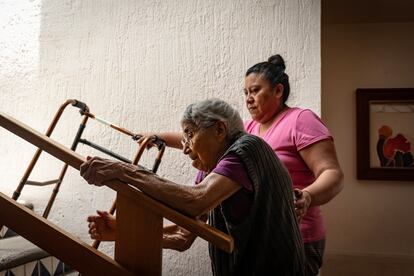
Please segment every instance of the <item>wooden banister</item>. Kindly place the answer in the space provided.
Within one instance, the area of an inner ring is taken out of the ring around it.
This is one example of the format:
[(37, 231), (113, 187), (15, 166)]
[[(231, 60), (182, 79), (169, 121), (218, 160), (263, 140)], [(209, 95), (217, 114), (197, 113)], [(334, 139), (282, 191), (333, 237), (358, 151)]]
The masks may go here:
[[(162, 239), (159, 230), (151, 233), (151, 229), (158, 229), (163, 217), (190, 231), (211, 243), (217, 247), (227, 252), (232, 252), (234, 245), (233, 239), (228, 235), (208, 225), (203, 222), (184, 215), (154, 198), (150, 197), (134, 187), (120, 181), (112, 181), (105, 184), (117, 192), (118, 200), (124, 202), (123, 212), (128, 212), (128, 208), (135, 211), (136, 215), (142, 219), (140, 225), (136, 225), (134, 229), (128, 229), (127, 221), (118, 220), (118, 231), (115, 252), (115, 259), (122, 264), (136, 272), (144, 272), (141, 268), (133, 266), (136, 259), (128, 257), (130, 254), (134, 254), (134, 246), (144, 243), (149, 249), (150, 247), (145, 238)], [(85, 160), (85, 158), (35, 130), (13, 118), (5, 114), (0, 112), (0, 126), (8, 130), (26, 140), (76, 169), (79, 170), (80, 166)], [(152, 258), (155, 264), (161, 254), (161, 249), (154, 250)], [(118, 218), (132, 219), (134, 218), (118, 211)], [(146, 220), (154, 221), (154, 225), (147, 229)], [(136, 231), (141, 230), (139, 235), (131, 236), (135, 228)], [(159, 270), (154, 269), (150, 274), (155, 275), (159, 274)], [(129, 236), (132, 242), (125, 241), (124, 236)], [(157, 247), (161, 245), (161, 241), (157, 241)], [(120, 252), (128, 252), (127, 255)], [(161, 262), (155, 265), (161, 266)], [(124, 233), (121, 238), (120, 233)], [(122, 249), (117, 250), (117, 246)], [(146, 214), (150, 214), (148, 218)]]
[(0, 223), (1, 223), (12, 229), (20, 235), (71, 266), (73, 268), (85, 275), (135, 275), (109, 257), (56, 226), (52, 223), (11, 199), (0, 192)]
[[(106, 184), (107, 186), (124, 195), (132, 198), (138, 201), (146, 207), (150, 211), (158, 213), (169, 220), (181, 226), (213, 244), (226, 252), (232, 252), (233, 248), (233, 239), (229, 236), (218, 230), (198, 220), (191, 218), (156, 200), (141, 192), (137, 189), (120, 181), (113, 181)], [(13, 118), (1, 112), (0, 113), (0, 126), (8, 130), (59, 159), (74, 168), (79, 170), (81, 164), (85, 161), (84, 157), (46, 136)]]

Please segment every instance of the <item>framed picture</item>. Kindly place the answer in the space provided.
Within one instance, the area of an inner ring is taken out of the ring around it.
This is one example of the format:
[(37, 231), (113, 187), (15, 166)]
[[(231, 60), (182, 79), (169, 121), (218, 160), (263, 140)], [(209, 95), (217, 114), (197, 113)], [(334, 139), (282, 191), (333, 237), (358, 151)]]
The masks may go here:
[(357, 89), (356, 93), (357, 107), (357, 179), (384, 180), (414, 181), (414, 162), (413, 158), (414, 152), (414, 88), (397, 88), (395, 89)]

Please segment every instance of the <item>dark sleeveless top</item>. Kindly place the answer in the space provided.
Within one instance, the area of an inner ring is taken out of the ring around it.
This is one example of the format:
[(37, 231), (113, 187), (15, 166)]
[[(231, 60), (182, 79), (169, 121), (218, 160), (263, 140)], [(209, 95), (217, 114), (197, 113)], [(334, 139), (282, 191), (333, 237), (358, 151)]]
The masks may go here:
[(287, 171), (268, 144), (261, 138), (247, 134), (243, 134), (231, 145), (222, 158), (231, 152), (238, 155), (247, 168), (248, 174), (254, 185), (254, 200), (249, 214), (243, 222), (235, 225), (229, 221), (231, 207), (226, 200), (209, 213), (209, 223), (214, 227), (232, 236), (235, 244), (234, 251), (230, 254), (223, 251), (209, 243), (209, 251), (212, 264), (213, 275), (219, 276), (242, 275), (304, 275), (305, 260), (302, 240), (294, 210), (292, 183)]

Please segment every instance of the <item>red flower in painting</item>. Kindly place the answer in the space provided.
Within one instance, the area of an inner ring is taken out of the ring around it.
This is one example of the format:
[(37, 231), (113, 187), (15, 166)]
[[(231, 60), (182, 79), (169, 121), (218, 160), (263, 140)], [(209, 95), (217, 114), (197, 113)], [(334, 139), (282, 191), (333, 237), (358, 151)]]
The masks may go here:
[(398, 134), (393, 138), (389, 138), (385, 141), (383, 149), (384, 156), (388, 159), (393, 159), (396, 152), (399, 151), (405, 153), (405, 152), (409, 152), (411, 149), (411, 145), (407, 140), (402, 134)]
[(393, 132), (392, 128), (384, 124), (382, 127), (378, 129), (378, 138), (376, 148), (381, 167), (412, 167), (414, 164), (414, 160), (413, 156), (411, 152), (411, 145), (403, 134), (398, 134), (394, 137), (392, 137)]

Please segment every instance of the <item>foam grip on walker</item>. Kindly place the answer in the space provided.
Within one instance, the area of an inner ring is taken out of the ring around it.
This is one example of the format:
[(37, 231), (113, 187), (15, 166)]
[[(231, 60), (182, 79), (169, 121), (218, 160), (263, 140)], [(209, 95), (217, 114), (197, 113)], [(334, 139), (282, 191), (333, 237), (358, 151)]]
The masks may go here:
[(73, 104), (72, 102), (72, 105), (80, 109), (80, 112), (83, 116), (83, 112), (84, 113), (88, 111), (88, 108), (86, 104), (80, 101), (76, 100), (75, 99)]

